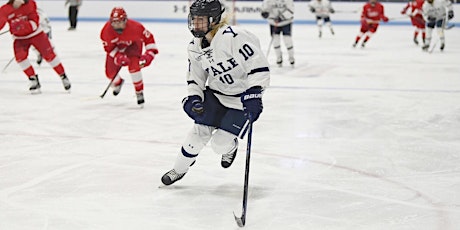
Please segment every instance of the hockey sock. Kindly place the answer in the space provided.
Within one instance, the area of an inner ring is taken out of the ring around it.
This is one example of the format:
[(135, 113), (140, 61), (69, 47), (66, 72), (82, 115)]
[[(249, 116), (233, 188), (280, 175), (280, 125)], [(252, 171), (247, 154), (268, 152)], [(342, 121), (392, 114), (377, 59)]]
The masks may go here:
[(185, 148), (181, 148), (181, 152), (178, 155), (175, 162), (174, 166), (174, 170), (179, 173), (183, 173), (187, 172), (191, 164), (192, 165), (198, 155), (198, 154), (195, 155), (187, 153), (184, 149)]

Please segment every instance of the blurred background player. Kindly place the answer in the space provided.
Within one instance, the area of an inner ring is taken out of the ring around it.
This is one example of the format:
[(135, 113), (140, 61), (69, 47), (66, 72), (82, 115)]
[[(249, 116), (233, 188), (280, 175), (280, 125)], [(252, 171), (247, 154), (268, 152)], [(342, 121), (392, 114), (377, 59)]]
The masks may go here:
[[(51, 41), (52, 36), (51, 35), (51, 26), (49, 18), (47, 16), (43, 10), (39, 8), (37, 8), (37, 11), (39, 15), (39, 23), (43, 30), (43, 32), (47, 35), (50, 40), (50, 42), (54, 50), (54, 46)], [(40, 53), (36, 49), (32, 47), (32, 48), (37, 54), (37, 58), (36, 62), (39, 66), (41, 64), (43, 59)]]
[(378, 29), (379, 23), (382, 19), (383, 22), (388, 22), (389, 18), (384, 15), (384, 6), (376, 0), (369, 0), (369, 2), (364, 5), (361, 16), (361, 22), (360, 33), (356, 37), (353, 47), (356, 47), (361, 38), (364, 37), (364, 39), (361, 45), (363, 49), (368, 41)]
[(270, 25), (270, 35), (271, 33), (273, 47), (276, 55), (276, 62), (281, 68), (283, 60), (282, 56), (280, 38), (282, 33), (284, 44), (288, 52), (289, 60), (290, 64), (293, 66), (295, 62), (294, 55), (293, 41), (291, 36), (292, 34), (292, 24), (294, 17), (294, 5), (293, 0), (264, 0), (262, 6), (262, 17), (267, 19)]
[(330, 2), (328, 1), (330, 0), (311, 0), (308, 5), (310, 9), (310, 11), (316, 15), (316, 20), (318, 28), (319, 34), (320, 39), (322, 36), (322, 29), (323, 23), (327, 25), (329, 28), (332, 35), (334, 35), (334, 31), (330, 20), (330, 13), (334, 13), (335, 11), (332, 7)]
[(243, 138), (248, 124), (247, 120), (256, 121), (262, 112), (262, 90), (268, 86), (270, 80), (269, 63), (261, 50), (259, 40), (254, 34), (235, 26), (229, 26), (226, 20), (221, 18), (224, 8), (218, 0), (197, 0), (191, 4), (188, 20), (188, 27), (195, 38), (188, 45), (188, 73), (187, 77), (188, 89), (188, 95), (183, 101), (183, 108), (187, 115), (196, 122), (187, 136), (177, 157), (173, 168), (162, 176), (161, 180), (164, 185), (170, 185), (183, 178), (196, 159), (200, 152), (209, 141), (214, 152), (222, 156), (220, 165), (225, 169), (231, 166), (236, 156), (238, 147), (238, 137)]
[[(423, 43), (425, 43), (426, 34), (425, 31), (425, 21), (423, 18), (422, 12), (422, 8), (424, 1), (425, 0), (412, 0), (407, 3), (407, 5), (402, 9), (401, 14), (410, 16), (411, 22), (412, 24), (415, 28), (414, 35), (413, 39), (414, 43), (418, 45), (419, 43), (417, 39), (419, 32), (421, 35)], [(409, 8), (411, 10), (408, 12)]]
[(68, 17), (70, 25), (71, 26), (67, 29), (70, 30), (75, 30), (77, 26), (78, 18), (78, 13), (79, 9), (82, 4), (82, 0), (66, 0), (65, 5), (69, 5), (68, 12)]
[(44, 59), (52, 66), (54, 70), (61, 78), (65, 90), (70, 90), (71, 86), (70, 82), (65, 73), (64, 68), (59, 58), (55, 53), (48, 37), (43, 31), (43, 30), (39, 23), (39, 17), (36, 4), (34, 0), (10, 0), (0, 8), (0, 29), (2, 29), (7, 22), (9, 23), (10, 31), (14, 38), (13, 47), (16, 61), (30, 80), (30, 85), (29, 90), (33, 93), (39, 93), (41, 86), (37, 75), (28, 58), (30, 46), (32, 46), (36, 48)]
[(440, 50), (443, 51), (445, 47), (445, 35), (444, 31), (445, 29), (446, 21), (452, 19), (454, 16), (453, 8), (451, 2), (448, 0), (426, 0), (422, 8), (426, 23), (426, 32), (427, 34), (426, 41), (421, 49), (425, 51), (429, 48), (431, 42), (432, 34), (432, 30), (437, 26), (437, 31), (440, 41), (441, 41)]
[[(105, 23), (100, 34), (104, 49), (106, 52), (105, 73), (108, 79), (113, 79), (112, 85), (113, 89), (113, 95), (117, 96), (119, 94), (124, 81), (118, 73), (123, 66), (127, 66), (133, 82), (137, 99), (137, 104), (142, 107), (144, 103), (144, 98), (143, 91), (144, 87), (141, 69), (150, 65), (158, 51), (153, 34), (149, 31), (140, 23), (134, 20), (128, 18), (126, 11), (121, 7), (114, 7), (111, 12), (109, 21)], [(144, 46), (146, 51), (142, 54)]]

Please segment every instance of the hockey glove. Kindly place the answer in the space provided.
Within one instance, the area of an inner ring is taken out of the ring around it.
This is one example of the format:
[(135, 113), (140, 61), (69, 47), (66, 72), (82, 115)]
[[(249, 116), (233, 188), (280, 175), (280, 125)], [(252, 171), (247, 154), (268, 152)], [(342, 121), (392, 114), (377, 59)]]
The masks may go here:
[(261, 15), (264, 19), (268, 18), (269, 16), (269, 12), (262, 12)]
[(389, 18), (385, 16), (382, 18), (383, 22), (388, 22), (389, 20)]
[(117, 53), (114, 58), (114, 63), (118, 66), (126, 66), (130, 64), (130, 60), (126, 54), (122, 53)]
[(184, 111), (186, 112), (189, 117), (196, 121), (200, 118), (204, 111), (204, 107), (202, 101), (202, 99), (197, 95), (193, 95), (191, 96), (185, 97), (182, 102)]
[(335, 11), (332, 7), (330, 10), (330, 13), (334, 14), (335, 12)]
[(147, 50), (140, 58), (141, 67), (145, 67), (149, 66), (152, 62), (154, 58), (155, 54), (151, 50)]
[(454, 12), (451, 10), (449, 11), (448, 12), (448, 20), (451, 20), (454, 16)]
[(314, 10), (316, 9), (311, 7), (310, 10), (312, 13), (315, 13), (316, 10)]
[(244, 92), (241, 97), (241, 101), (243, 104), (243, 109), (245, 113), (246, 118), (253, 122), (257, 120), (262, 112), (263, 108), (262, 99), (262, 88), (259, 86), (254, 86)]
[(435, 22), (436, 21), (436, 17), (430, 16), (428, 16), (427, 19), (427, 21), (431, 22)]
[(16, 36), (24, 36), (30, 34), (33, 30), (31, 23), (27, 21), (19, 20), (15, 20), (10, 23), (10, 29), (12, 34)]

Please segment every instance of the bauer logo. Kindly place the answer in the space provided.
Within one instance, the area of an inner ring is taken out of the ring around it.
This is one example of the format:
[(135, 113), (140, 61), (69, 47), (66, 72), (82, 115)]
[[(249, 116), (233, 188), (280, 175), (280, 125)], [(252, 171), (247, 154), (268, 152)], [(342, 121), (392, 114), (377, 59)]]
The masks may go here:
[(262, 94), (258, 93), (260, 94), (252, 94), (246, 95), (244, 96), (244, 100), (248, 100), (252, 99), (261, 98), (262, 96)]

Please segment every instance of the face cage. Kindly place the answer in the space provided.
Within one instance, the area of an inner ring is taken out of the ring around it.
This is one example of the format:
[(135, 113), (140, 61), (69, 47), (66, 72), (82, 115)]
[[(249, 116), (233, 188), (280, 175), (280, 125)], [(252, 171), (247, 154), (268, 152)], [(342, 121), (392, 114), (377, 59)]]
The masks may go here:
[[(189, 12), (188, 19), (188, 27), (189, 31), (193, 34), (193, 36), (197, 38), (201, 38), (205, 37), (205, 36), (208, 32), (212, 30), (212, 25), (213, 18), (209, 16), (207, 16), (208, 26), (206, 31), (195, 31), (194, 26), (193, 20), (193, 15), (190, 13)], [(199, 15), (194, 15), (197, 16), (201, 16)]]
[[(110, 23), (112, 28), (113, 29), (119, 34), (121, 34), (124, 30), (126, 27), (127, 22), (127, 18), (123, 18), (122, 20), (114, 20), (112, 21), (111, 19)], [(122, 28), (115, 28), (113, 23), (115, 23), (119, 25), (123, 25)]]

